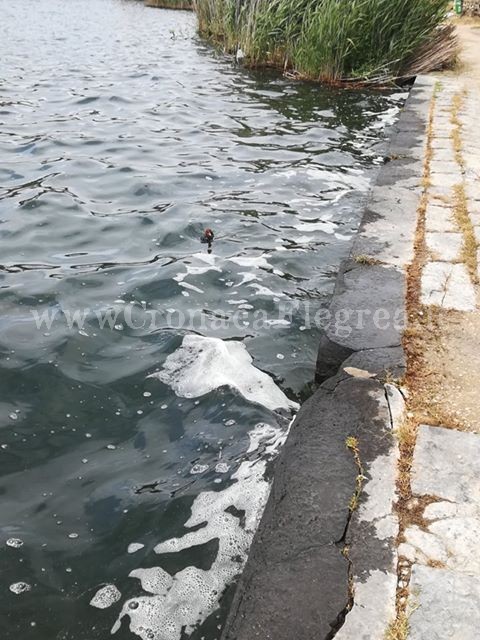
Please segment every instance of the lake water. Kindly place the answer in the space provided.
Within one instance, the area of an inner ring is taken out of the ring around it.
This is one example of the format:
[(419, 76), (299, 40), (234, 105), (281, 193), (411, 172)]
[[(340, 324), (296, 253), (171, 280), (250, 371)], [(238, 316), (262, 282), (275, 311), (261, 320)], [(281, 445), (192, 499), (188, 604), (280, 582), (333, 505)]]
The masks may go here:
[[(346, 256), (361, 216), (362, 206), (404, 94), (344, 91), (291, 82), (275, 74), (246, 71), (204, 45), (196, 36), (193, 14), (149, 9), (136, 0), (0, 0), (0, 507), (0, 637), (4, 640), (102, 640), (108, 637), (160, 640), (217, 639), (269, 489), (271, 464), (281, 445), (297, 405), (311, 390), (319, 332), (311, 317), (328, 306), (340, 260)], [(207, 226), (216, 234), (211, 250), (199, 240)]]

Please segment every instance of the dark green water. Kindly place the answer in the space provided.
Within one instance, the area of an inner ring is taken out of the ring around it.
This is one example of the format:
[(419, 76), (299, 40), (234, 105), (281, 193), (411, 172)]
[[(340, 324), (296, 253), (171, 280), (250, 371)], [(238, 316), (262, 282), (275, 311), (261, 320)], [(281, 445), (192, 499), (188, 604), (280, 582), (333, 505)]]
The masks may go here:
[[(275, 75), (246, 72), (204, 46), (196, 37), (192, 14), (149, 9), (134, 0), (0, 0), (0, 600), (0, 639), (104, 640), (124, 610), (114, 638), (219, 638), (235, 577), (240, 571), (268, 493), (265, 466), (276, 455), (297, 402), (309, 392), (320, 329), (307, 318), (327, 306), (340, 260), (348, 253), (368, 187), (381, 158), (385, 137), (404, 96), (340, 91), (289, 82)], [(207, 225), (217, 233), (211, 254), (198, 238)]]

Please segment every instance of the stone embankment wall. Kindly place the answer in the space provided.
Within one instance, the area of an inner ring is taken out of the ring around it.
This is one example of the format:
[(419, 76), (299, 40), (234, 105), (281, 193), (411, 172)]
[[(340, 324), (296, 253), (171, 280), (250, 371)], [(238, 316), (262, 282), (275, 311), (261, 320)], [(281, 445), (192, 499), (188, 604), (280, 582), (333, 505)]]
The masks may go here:
[(347, 311), (353, 320), (350, 334), (340, 336), (333, 326), (325, 331), (320, 343), (317, 371), (318, 390), (302, 405), (276, 464), (271, 494), (237, 589), (221, 640), (295, 640), (384, 640), (387, 628), (396, 616), (398, 518), (394, 508), (398, 454), (397, 432), (404, 415), (403, 395), (397, 383), (404, 375), (406, 363), (402, 343), (405, 316), (406, 268), (412, 262), (418, 209), (423, 191), (423, 163), (427, 125), (435, 81), (418, 76), (396, 126), (386, 162), (377, 177), (351, 255), (341, 267), (330, 309), (333, 318)]

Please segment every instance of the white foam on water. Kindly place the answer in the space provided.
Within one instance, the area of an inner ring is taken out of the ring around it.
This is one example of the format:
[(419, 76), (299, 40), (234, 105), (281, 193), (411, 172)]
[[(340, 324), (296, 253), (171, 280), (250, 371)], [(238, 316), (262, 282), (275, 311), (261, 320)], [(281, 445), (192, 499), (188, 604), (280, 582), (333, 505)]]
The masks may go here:
[(148, 376), (158, 379), (171, 387), (178, 396), (191, 398), (202, 396), (222, 386), (227, 386), (239, 392), (246, 400), (262, 405), (271, 410), (282, 409), (288, 410), (298, 406), (287, 397), (268, 375), (255, 367), (252, 363), (252, 358), (242, 342), (234, 341), (224, 341), (218, 338), (186, 335), (180, 348), (167, 357), (162, 370)]
[(229, 299), (228, 301), (227, 299), (227, 303), (231, 305), (237, 305), (246, 304), (248, 300), (244, 299), (236, 300)]
[(115, 603), (120, 600), (121, 596), (120, 592), (114, 584), (108, 584), (103, 587), (97, 591), (97, 592), (90, 601), (90, 605), (97, 608), (101, 609), (105, 609), (109, 607)]
[(31, 590), (31, 586), (27, 583), (23, 582), (19, 582), (11, 584), (9, 588), (11, 592), (17, 595), (27, 592)]
[(238, 287), (249, 282), (262, 280), (258, 276), (253, 273), (249, 272), (239, 272), (239, 274), (237, 274), (242, 276), (242, 280), (234, 286)]
[(271, 455), (275, 453), (284, 443), (288, 434), (288, 430), (281, 434), (278, 429), (267, 423), (258, 423), (255, 427), (253, 431), (249, 433), (250, 443), (247, 453), (247, 455), (259, 449), (261, 443), (264, 443), (265, 453)]
[(187, 282), (182, 281), (178, 283), (178, 285), (183, 287), (194, 291), (200, 293), (204, 293), (204, 291), (198, 287), (197, 287), (194, 285)]
[(336, 239), (346, 241), (350, 241), (352, 237), (351, 235), (342, 234), (337, 232), (334, 235)]
[(263, 254), (259, 256), (237, 256), (229, 258), (228, 260), (243, 267), (251, 267), (258, 268), (271, 269), (272, 267), (268, 262), (265, 256), (269, 254), (267, 254)]
[(315, 241), (315, 239), (309, 236), (300, 236), (296, 238), (295, 239), (295, 243), (298, 244), (308, 244)]
[(335, 223), (328, 220), (323, 221), (309, 222), (308, 221), (302, 222), (298, 224), (294, 225), (294, 228), (303, 233), (311, 233), (317, 231), (322, 231), (328, 234), (333, 234), (338, 228), (338, 224)]
[[(127, 615), (130, 620), (130, 631), (145, 640), (178, 640), (191, 632), (218, 608), (220, 599), (226, 588), (242, 570), (248, 555), (248, 551), (270, 491), (270, 484), (265, 478), (267, 459), (261, 458), (252, 461), (243, 461), (232, 478), (236, 482), (220, 492), (207, 491), (197, 496), (191, 508), (191, 515), (184, 526), (188, 529), (204, 525), (201, 529), (188, 532), (181, 537), (167, 540), (155, 546), (155, 553), (160, 554), (177, 552), (218, 539), (218, 550), (216, 558), (208, 571), (189, 566), (172, 576), (159, 567), (133, 570), (130, 575), (140, 580), (143, 590), (156, 595), (135, 597), (125, 602), (118, 619), (112, 629), (112, 634), (120, 629), (122, 619)], [(271, 453), (278, 451), (287, 433), (262, 422), (249, 434), (251, 442), (249, 452), (259, 448), (265, 439), (267, 447)], [(244, 513), (243, 523), (227, 509), (232, 507)]]
[(291, 322), (289, 320), (285, 319), (268, 319), (263, 322), (267, 326), (290, 326)]
[(10, 538), (6, 541), (6, 545), (13, 548), (20, 548), (24, 543), (21, 539), (17, 538)]
[(213, 270), (219, 272), (223, 271), (213, 263), (212, 263), (207, 266), (197, 266), (185, 265), (186, 272), (176, 274), (173, 278), (176, 281), (180, 283), (184, 281), (187, 276), (192, 275), (196, 276), (201, 275)]
[[(191, 257), (214, 267), (217, 260), (217, 256), (215, 254), (201, 253), (200, 252), (193, 254)], [(219, 270), (218, 267), (215, 269)]]
[(195, 464), (190, 470), (190, 474), (195, 475), (201, 474), (205, 472), (209, 469), (209, 465), (207, 465)]
[(130, 543), (128, 546), (127, 551), (130, 555), (131, 554), (135, 553), (143, 548), (144, 548), (145, 545), (141, 543)]
[(145, 569), (141, 568), (130, 572), (129, 576), (140, 580), (142, 589), (149, 593), (157, 595), (166, 595), (172, 586), (174, 581), (171, 575), (158, 566)]
[(270, 297), (284, 297), (285, 294), (282, 292), (275, 292), (268, 288), (264, 286), (260, 285), (256, 283), (246, 285), (255, 290), (257, 295), (261, 296)]

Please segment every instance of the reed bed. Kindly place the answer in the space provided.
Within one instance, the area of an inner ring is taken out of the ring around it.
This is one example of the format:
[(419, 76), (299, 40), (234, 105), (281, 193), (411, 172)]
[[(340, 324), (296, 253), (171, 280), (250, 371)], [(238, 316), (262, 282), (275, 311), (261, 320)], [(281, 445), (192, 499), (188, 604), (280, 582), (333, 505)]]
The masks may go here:
[(301, 78), (330, 82), (382, 83), (442, 67), (450, 63), (455, 56), (456, 46), (453, 28), (445, 23), (446, 0), (192, 0), (197, 13), (200, 33), (211, 41), (222, 45), (228, 52), (239, 53), (249, 66), (275, 66)]

